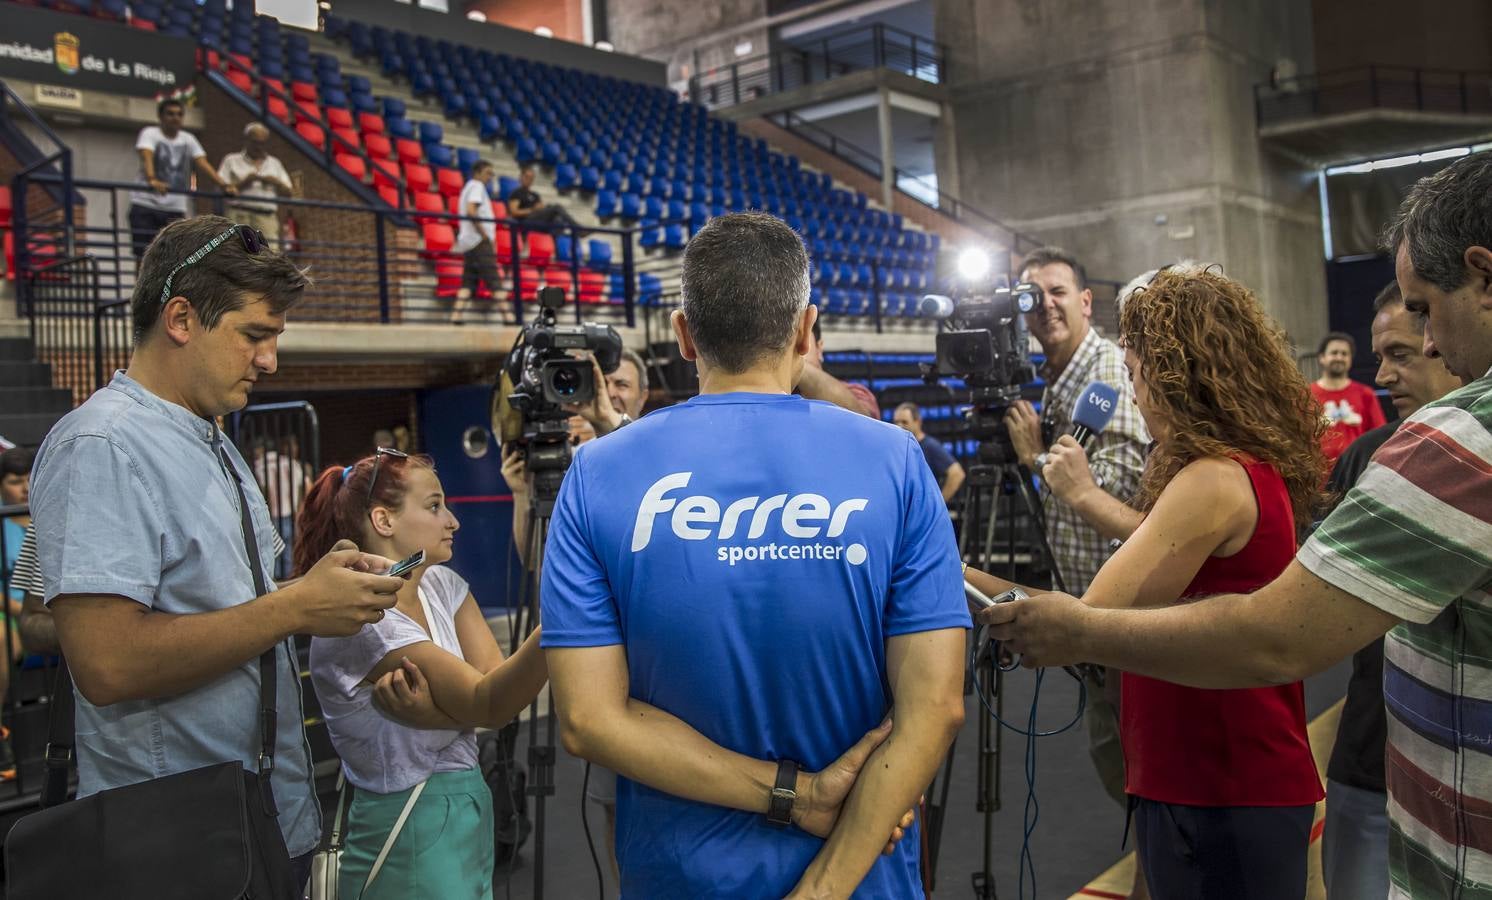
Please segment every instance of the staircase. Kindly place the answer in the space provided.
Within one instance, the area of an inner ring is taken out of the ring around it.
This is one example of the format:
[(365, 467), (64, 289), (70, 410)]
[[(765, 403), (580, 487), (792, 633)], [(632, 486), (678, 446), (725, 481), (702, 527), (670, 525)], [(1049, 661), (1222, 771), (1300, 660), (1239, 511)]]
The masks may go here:
[(34, 345), (29, 337), (0, 337), (0, 435), (17, 445), (32, 446), (39, 444), (54, 424), (72, 408), (72, 394), (68, 389), (52, 387), (52, 370), (50, 365), (37, 360)]

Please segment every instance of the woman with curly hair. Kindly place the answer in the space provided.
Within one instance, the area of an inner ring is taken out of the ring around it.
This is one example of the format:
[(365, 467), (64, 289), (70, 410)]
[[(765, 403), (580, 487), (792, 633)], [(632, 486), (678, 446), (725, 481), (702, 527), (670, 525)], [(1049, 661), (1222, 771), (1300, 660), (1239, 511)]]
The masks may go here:
[[(1127, 507), (1095, 488), (1078, 445), (1067, 437), (1055, 448), (1042, 474), (1053, 490), (1127, 540), (1099, 572), (1082, 602), (1103, 607), (1161, 606), (1221, 593), (1249, 592), (1274, 580), (1293, 558), (1301, 528), (1311, 521), (1326, 464), (1319, 445), (1323, 423), (1285, 337), (1247, 288), (1213, 270), (1165, 269), (1127, 297), (1120, 314), (1120, 336), (1136, 400), (1155, 442), (1138, 494)], [(1301, 898), (1306, 888), (1306, 857), (1315, 804), (1324, 796), (1307, 737), (1302, 683), (1242, 690), (1202, 690), (1126, 673), (1122, 675), (1121, 734), (1141, 865), (1154, 898)], [(970, 569), (968, 580), (990, 593), (1006, 590), (1010, 584)]]

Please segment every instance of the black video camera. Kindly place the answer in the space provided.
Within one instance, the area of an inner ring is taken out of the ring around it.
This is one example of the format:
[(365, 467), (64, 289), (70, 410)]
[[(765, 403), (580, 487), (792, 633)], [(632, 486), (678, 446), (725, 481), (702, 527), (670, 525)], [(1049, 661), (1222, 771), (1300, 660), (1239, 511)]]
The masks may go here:
[(960, 377), (968, 386), (973, 407), (969, 419), (972, 436), (989, 444), (981, 448), (981, 456), (995, 463), (1014, 456), (1001, 424), (1007, 407), (1020, 398), (1022, 387), (1037, 377), (1030, 353), (1030, 335), (1024, 316), (1041, 305), (1042, 290), (1034, 284), (1020, 283), (1009, 287), (1001, 286), (986, 294), (967, 294), (957, 299), (940, 295), (924, 295), (919, 306), (920, 315), (941, 320), (946, 327), (935, 336), (936, 362), (923, 373), (930, 383), (943, 376)]
[(538, 292), (539, 314), (533, 323), (523, 328), (505, 364), (498, 389), (508, 391), (498, 414), (504, 444), (515, 440), (523, 449), (527, 467), (534, 481), (533, 499), (550, 507), (571, 459), (567, 404), (589, 404), (605, 387), (597, 384), (591, 359), (574, 357), (570, 351), (590, 351), (604, 374), (615, 371), (621, 360), (622, 339), (612, 326), (588, 323), (572, 325), (557, 325), (557, 312), (564, 304), (565, 292), (559, 287), (545, 287)]

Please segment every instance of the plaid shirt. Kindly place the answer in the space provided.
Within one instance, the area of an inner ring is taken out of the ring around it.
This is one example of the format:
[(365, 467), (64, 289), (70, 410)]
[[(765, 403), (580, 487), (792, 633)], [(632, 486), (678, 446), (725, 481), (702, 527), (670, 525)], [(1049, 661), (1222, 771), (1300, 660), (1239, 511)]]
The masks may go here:
[[(1045, 368), (1041, 374), (1049, 379), (1043, 395), (1043, 431), (1053, 439), (1072, 430), (1072, 410), (1083, 391), (1094, 381), (1103, 382), (1118, 391), (1119, 400), (1115, 414), (1088, 452), (1090, 467), (1101, 488), (1126, 503), (1138, 490), (1147, 450), (1151, 440), (1130, 389), (1122, 352), (1117, 345), (1091, 329), (1072, 358), (1055, 380)], [(1046, 491), (1043, 500), (1049, 542), (1069, 593), (1081, 597), (1110, 553), (1109, 541), (1086, 523), (1070, 506)]]

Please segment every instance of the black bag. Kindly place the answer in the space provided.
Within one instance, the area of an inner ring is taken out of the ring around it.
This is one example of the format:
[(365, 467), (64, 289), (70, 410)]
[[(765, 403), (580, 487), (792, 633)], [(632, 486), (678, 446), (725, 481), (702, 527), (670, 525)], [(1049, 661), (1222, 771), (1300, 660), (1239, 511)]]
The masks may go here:
[[(5, 841), (6, 900), (240, 900), (300, 900), (303, 888), (295, 883), (270, 784), (276, 736), (276, 660), (273, 646), (260, 657), (260, 754), (257, 772), (246, 771), (239, 760), (221, 763), (99, 793), (65, 803), (68, 764), (72, 755), (74, 709), (71, 678), (64, 662), (54, 688), (42, 809), (19, 820)], [(224, 450), (222, 461), (238, 489), (245, 544), (258, 595), (267, 594), (247, 499)]]
[(495, 833), (495, 863), (506, 864), (526, 842), (532, 830), (532, 824), (527, 814), (527, 791), (526, 774), (516, 761), (517, 721), (501, 729), (481, 733), (478, 739), (479, 767), (493, 797)]

